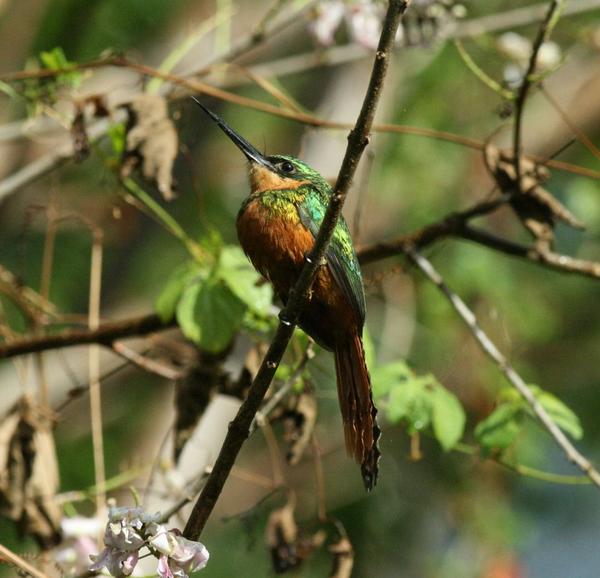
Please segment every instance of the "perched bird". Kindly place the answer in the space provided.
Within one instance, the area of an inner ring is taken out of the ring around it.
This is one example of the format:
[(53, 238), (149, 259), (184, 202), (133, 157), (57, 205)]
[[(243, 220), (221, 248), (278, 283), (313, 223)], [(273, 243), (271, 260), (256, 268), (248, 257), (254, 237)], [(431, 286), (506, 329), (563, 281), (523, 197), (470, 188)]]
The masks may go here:
[[(376, 419), (377, 410), (372, 399), (371, 385), (363, 348), (362, 333), (365, 317), (365, 299), (361, 272), (346, 222), (340, 217), (325, 255), (326, 263), (319, 268), (299, 320), (300, 327), (320, 345), (334, 353), (338, 393), (344, 427), (346, 449), (360, 465), (365, 488), (370, 491), (377, 482), (379, 451), (377, 444), (380, 433)], [(194, 99), (245, 155), (249, 162), (250, 194), (242, 204), (237, 219), (237, 230), (240, 244), (256, 269), (271, 282), (284, 304), (304, 265), (306, 257), (312, 249), (333, 189), (320, 174), (296, 158), (282, 155), (265, 156), (224, 122), (221, 118)]]

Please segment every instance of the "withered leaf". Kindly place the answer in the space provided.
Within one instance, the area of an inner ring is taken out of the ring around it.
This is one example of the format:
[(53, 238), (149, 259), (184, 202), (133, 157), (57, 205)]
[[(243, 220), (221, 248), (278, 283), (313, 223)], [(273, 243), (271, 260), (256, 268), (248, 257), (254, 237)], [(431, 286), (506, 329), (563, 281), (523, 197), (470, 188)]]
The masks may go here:
[(286, 455), (287, 461), (292, 465), (298, 464), (302, 457), (311, 439), (315, 426), (317, 418), (317, 404), (315, 398), (310, 394), (306, 393), (302, 393), (291, 398), (289, 409), (284, 413), (284, 436), (289, 445), (288, 451)]
[(84, 109), (82, 106), (78, 105), (76, 109), (76, 113), (71, 125), (70, 131), (73, 144), (74, 159), (76, 163), (80, 163), (88, 157), (90, 152), (90, 145), (85, 120)]
[(290, 499), (283, 507), (273, 511), (270, 515), (267, 523), (266, 532), (266, 542), (270, 549), (274, 571), (277, 573), (284, 573), (299, 566), (302, 562), (297, 550), (297, 545), (298, 529), (294, 518), (295, 500)]
[(28, 396), (23, 396), (9, 412), (0, 425), (0, 513), (15, 521), (20, 532), (35, 538), (42, 548), (49, 548), (60, 542), (60, 530), (61, 510), (53, 499), (58, 490), (59, 480), (57, 461), (50, 420)]
[(169, 201), (175, 197), (172, 188), (172, 170), (178, 149), (178, 137), (176, 129), (168, 116), (168, 109), (166, 100), (159, 95), (144, 93), (137, 96), (128, 107), (130, 117), (127, 128), (126, 151), (122, 169), (122, 176), (128, 176), (133, 168), (141, 162), (143, 175), (146, 179), (153, 180), (164, 198)]
[(484, 153), (485, 163), (496, 183), (503, 193), (510, 195), (509, 204), (524, 225), (535, 238), (540, 249), (550, 250), (554, 240), (554, 228), (557, 221), (561, 221), (568, 225), (577, 229), (585, 229), (584, 225), (561, 203), (548, 191), (541, 186), (547, 181), (550, 175), (547, 168), (529, 158), (522, 156), (519, 161), (520, 182), (519, 184), (513, 153), (502, 151), (490, 144), (486, 148)]
[(295, 505), (295, 496), (291, 494), (286, 504), (281, 508), (274, 510), (269, 517), (266, 530), (266, 542), (270, 549), (274, 571), (278, 573), (284, 573), (299, 567), (316, 549), (321, 547), (325, 541), (326, 535), (322, 530), (310, 535), (302, 534), (299, 530), (294, 517)]
[(105, 95), (101, 94), (95, 94), (87, 97), (85, 101), (86, 105), (90, 105), (92, 108), (92, 115), (96, 118), (102, 118), (110, 116), (110, 112)]
[(330, 577), (335, 578), (350, 578), (352, 571), (354, 560), (354, 552), (351, 544), (347, 537), (342, 537), (336, 542), (329, 546), (329, 550), (333, 555), (333, 565)]

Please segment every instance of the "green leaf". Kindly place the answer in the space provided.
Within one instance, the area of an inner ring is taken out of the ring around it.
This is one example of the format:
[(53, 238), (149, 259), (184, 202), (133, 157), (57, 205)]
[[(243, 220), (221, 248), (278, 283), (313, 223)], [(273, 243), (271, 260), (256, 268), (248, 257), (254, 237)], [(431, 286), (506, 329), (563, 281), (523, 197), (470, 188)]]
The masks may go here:
[(167, 322), (171, 320), (175, 314), (177, 304), (184, 290), (193, 280), (195, 276), (200, 280), (202, 273), (199, 267), (192, 262), (187, 262), (175, 269), (160, 294), (155, 303), (155, 309), (163, 322)]
[(577, 440), (583, 438), (583, 430), (578, 416), (565, 404), (558, 398), (552, 394), (536, 387), (535, 395), (539, 402), (559, 428), (572, 437)]
[(251, 309), (259, 314), (265, 315), (269, 313), (272, 301), (273, 292), (270, 285), (266, 283), (259, 285), (261, 277), (254, 269), (242, 251), (238, 246), (226, 246), (221, 250), (219, 264), (216, 275), (224, 281), (232, 292)]
[(515, 439), (521, 428), (522, 405), (513, 404), (500, 404), (489, 416), (478, 424), (474, 432), (476, 438), (484, 451), (491, 451), (495, 450), (502, 451), (511, 445)]
[(408, 425), (409, 432), (422, 431), (430, 424), (432, 415), (432, 402), (430, 394), (426, 387), (427, 380), (420, 378), (415, 378), (405, 383), (394, 388), (390, 393), (387, 414), (391, 422), (398, 422), (404, 419)]
[[(61, 47), (56, 47), (49, 51), (42, 51), (39, 56), (39, 59), (41, 63), (45, 68), (53, 70), (60, 70), (67, 69), (74, 66), (76, 64), (69, 61)], [(56, 77), (56, 80), (64, 83), (69, 84), (73, 87), (77, 87), (81, 82), (83, 78), (81, 71), (74, 70), (72, 71), (63, 73)]]
[(113, 153), (116, 157), (121, 157), (125, 149), (126, 128), (124, 123), (117, 123), (109, 126), (108, 131)]
[(379, 398), (388, 394), (393, 389), (414, 378), (414, 373), (405, 361), (399, 360), (380, 366), (375, 366), (371, 372), (373, 391), (375, 398)]
[(40, 54), (40, 61), (46, 68), (54, 70), (62, 69), (67, 68), (70, 64), (66, 57), (62, 48), (60, 47), (56, 47), (49, 51), (42, 51)]
[(457, 397), (439, 384), (432, 392), (433, 405), (432, 422), (434, 435), (444, 450), (447, 451), (453, 448), (463, 435), (466, 417), (463, 407)]
[(244, 314), (247, 308), (246, 304), (233, 294), (225, 284), (213, 278), (193, 284), (185, 289), (180, 299), (176, 309), (177, 320), (185, 336), (195, 342), (203, 349), (210, 352), (217, 353), (228, 347), (242, 323)]

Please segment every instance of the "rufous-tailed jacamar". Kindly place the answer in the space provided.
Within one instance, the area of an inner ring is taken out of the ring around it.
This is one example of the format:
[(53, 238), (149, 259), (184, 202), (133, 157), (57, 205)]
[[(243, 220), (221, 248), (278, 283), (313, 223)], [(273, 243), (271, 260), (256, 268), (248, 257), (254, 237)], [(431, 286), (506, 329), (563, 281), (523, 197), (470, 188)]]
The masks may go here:
[[(332, 191), (331, 186), (320, 174), (296, 158), (282, 155), (265, 156), (224, 122), (221, 118), (194, 99), (246, 156), (249, 162), (250, 194), (242, 204), (237, 219), (237, 232), (242, 247), (256, 269), (271, 282), (280, 298), (285, 302), (304, 265), (324, 217)], [(320, 345), (334, 353), (338, 394), (344, 426), (346, 449), (360, 465), (365, 486), (370, 491), (377, 481), (379, 452), (377, 444), (380, 433), (376, 420), (377, 411), (372, 399), (370, 379), (365, 359), (362, 336), (365, 314), (365, 299), (361, 272), (346, 222), (340, 217), (325, 256), (326, 262), (318, 270), (299, 320), (300, 327)]]

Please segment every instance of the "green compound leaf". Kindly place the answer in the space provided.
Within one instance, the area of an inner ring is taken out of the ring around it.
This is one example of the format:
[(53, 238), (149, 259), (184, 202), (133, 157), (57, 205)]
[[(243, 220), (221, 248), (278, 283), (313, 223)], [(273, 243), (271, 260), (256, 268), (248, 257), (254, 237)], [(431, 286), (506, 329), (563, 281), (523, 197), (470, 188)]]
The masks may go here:
[(577, 441), (583, 437), (583, 429), (580, 421), (578, 417), (570, 408), (554, 395), (535, 386), (532, 386), (536, 397), (541, 404), (558, 427)]
[[(384, 365), (376, 366), (372, 369), (371, 374), (374, 396), (378, 398), (389, 394), (392, 389), (415, 378), (414, 372), (410, 368), (406, 362), (402, 360), (398, 360)], [(374, 363), (372, 361), (369, 367), (373, 367)], [(369, 364), (369, 360), (367, 357), (367, 364)]]
[[(49, 51), (42, 51), (39, 55), (39, 59), (41, 63), (45, 68), (53, 70), (64, 70), (75, 66), (76, 63), (69, 61), (61, 47), (56, 47)], [(83, 79), (83, 75), (81, 71), (73, 70), (72, 71), (63, 73), (58, 76), (56, 80), (65, 84), (67, 84), (75, 88), (80, 85)]]
[(522, 408), (522, 404), (509, 404), (505, 403), (499, 405), (489, 416), (478, 424), (474, 432), (477, 440), (481, 446), (484, 452), (488, 453), (494, 451), (503, 451), (513, 443), (521, 428)]
[(203, 272), (205, 280), (206, 274), (196, 264), (191, 261), (183, 264), (174, 270), (160, 294), (155, 303), (155, 309), (163, 322), (168, 322), (174, 317), (178, 303), (183, 293), (184, 289), (194, 281), (194, 277), (198, 282), (203, 279)]
[(273, 294), (270, 284), (265, 283), (259, 285), (261, 277), (253, 268), (241, 249), (236, 246), (226, 246), (221, 250), (218, 267), (215, 273), (217, 277), (223, 280), (232, 292), (252, 310), (261, 315), (265, 315), (269, 313), (271, 306)]
[(195, 283), (185, 289), (177, 305), (176, 314), (179, 325), (185, 336), (196, 343), (204, 350), (215, 353), (222, 351), (229, 346), (236, 333), (240, 329), (247, 306), (223, 283), (215, 279), (210, 279)]
[(453, 448), (463, 435), (466, 419), (464, 410), (458, 398), (448, 390), (431, 374), (417, 376), (404, 360), (374, 368), (372, 373), (373, 389), (376, 399), (385, 409), (388, 419), (393, 423), (405, 421), (409, 434), (422, 431), (431, 426), (436, 439), (445, 451)]
[[(533, 411), (517, 391), (511, 388), (505, 388), (499, 392), (498, 398), (500, 402), (496, 409), (484, 420), (478, 424), (474, 433), (484, 452), (503, 451), (511, 445), (522, 428), (524, 418), (537, 419)], [(580, 439), (583, 435), (583, 430), (580, 422), (576, 414), (558, 398), (535, 385), (529, 385), (532, 391), (539, 402), (559, 428), (575, 439)]]
[(431, 392), (433, 401), (432, 408), (433, 411), (432, 418), (433, 431), (436, 438), (445, 451), (452, 449), (462, 437), (464, 430), (466, 418), (464, 410), (458, 398), (440, 384)]

